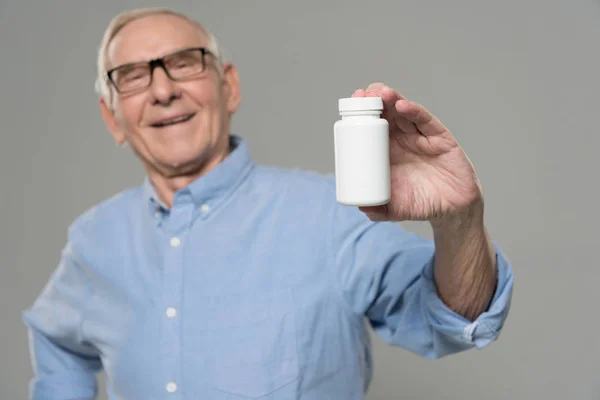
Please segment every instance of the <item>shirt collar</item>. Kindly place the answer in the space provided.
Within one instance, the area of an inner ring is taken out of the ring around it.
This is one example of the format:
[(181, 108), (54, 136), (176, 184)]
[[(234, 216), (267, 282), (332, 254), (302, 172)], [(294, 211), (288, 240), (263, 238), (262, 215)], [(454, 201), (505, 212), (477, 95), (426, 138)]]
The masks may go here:
[[(196, 207), (203, 207), (214, 209), (218, 206), (220, 202), (227, 198), (243, 179), (254, 165), (251, 158), (247, 144), (242, 138), (236, 135), (230, 135), (230, 146), (231, 150), (229, 154), (221, 163), (204, 175), (192, 182), (185, 188), (178, 191), (175, 195), (173, 201), (174, 205), (187, 200), (185, 199), (191, 199)], [(161, 201), (156, 192), (148, 177), (144, 179), (144, 197), (150, 205), (152, 214), (170, 209)]]

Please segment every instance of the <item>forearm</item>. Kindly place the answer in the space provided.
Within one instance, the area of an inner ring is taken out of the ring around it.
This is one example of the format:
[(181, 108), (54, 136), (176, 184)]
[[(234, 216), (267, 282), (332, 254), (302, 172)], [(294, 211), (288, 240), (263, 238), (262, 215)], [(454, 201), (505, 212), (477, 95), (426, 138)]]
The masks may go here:
[(445, 220), (432, 223), (434, 236), (435, 250), (434, 278), (440, 298), (450, 309), (471, 321), (475, 320), (479, 315), (487, 309), (495, 292), (497, 279), (496, 258), (496, 252), (483, 221), (483, 204), (477, 204), (462, 215)]

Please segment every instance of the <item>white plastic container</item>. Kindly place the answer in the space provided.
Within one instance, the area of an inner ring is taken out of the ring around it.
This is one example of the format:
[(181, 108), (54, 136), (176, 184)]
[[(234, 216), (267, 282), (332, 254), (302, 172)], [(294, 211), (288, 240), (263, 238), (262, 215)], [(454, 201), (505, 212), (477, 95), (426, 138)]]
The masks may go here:
[(352, 206), (373, 206), (387, 204), (390, 198), (389, 126), (387, 120), (380, 117), (383, 110), (383, 100), (379, 97), (356, 97), (339, 99), (339, 111), (341, 118), (334, 125), (335, 174), (336, 178), (336, 198), (340, 204)]

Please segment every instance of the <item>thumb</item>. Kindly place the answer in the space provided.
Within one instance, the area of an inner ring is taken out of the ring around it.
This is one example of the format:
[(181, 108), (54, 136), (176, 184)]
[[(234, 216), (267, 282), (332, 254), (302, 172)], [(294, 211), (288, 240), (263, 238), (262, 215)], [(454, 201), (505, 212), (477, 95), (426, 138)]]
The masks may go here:
[(388, 217), (388, 210), (387, 205), (381, 205), (379, 206), (359, 206), (358, 209), (365, 214), (372, 221), (386, 221)]

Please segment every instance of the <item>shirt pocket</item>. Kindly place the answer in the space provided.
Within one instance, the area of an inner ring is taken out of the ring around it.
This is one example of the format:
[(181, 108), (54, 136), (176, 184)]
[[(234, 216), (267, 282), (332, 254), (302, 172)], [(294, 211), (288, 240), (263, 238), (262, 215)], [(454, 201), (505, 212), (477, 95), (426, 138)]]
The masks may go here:
[(235, 295), (214, 297), (209, 302), (209, 318), (208, 352), (211, 356), (209, 368), (214, 394), (211, 399), (220, 399), (219, 393), (240, 396), (234, 398), (259, 399), (272, 396), (276, 398), (294, 398), (295, 388), (293, 382), (297, 380), (299, 373), (296, 332), (293, 315), (293, 303), (292, 292), (286, 290), (267, 294), (261, 293), (250, 295)]

